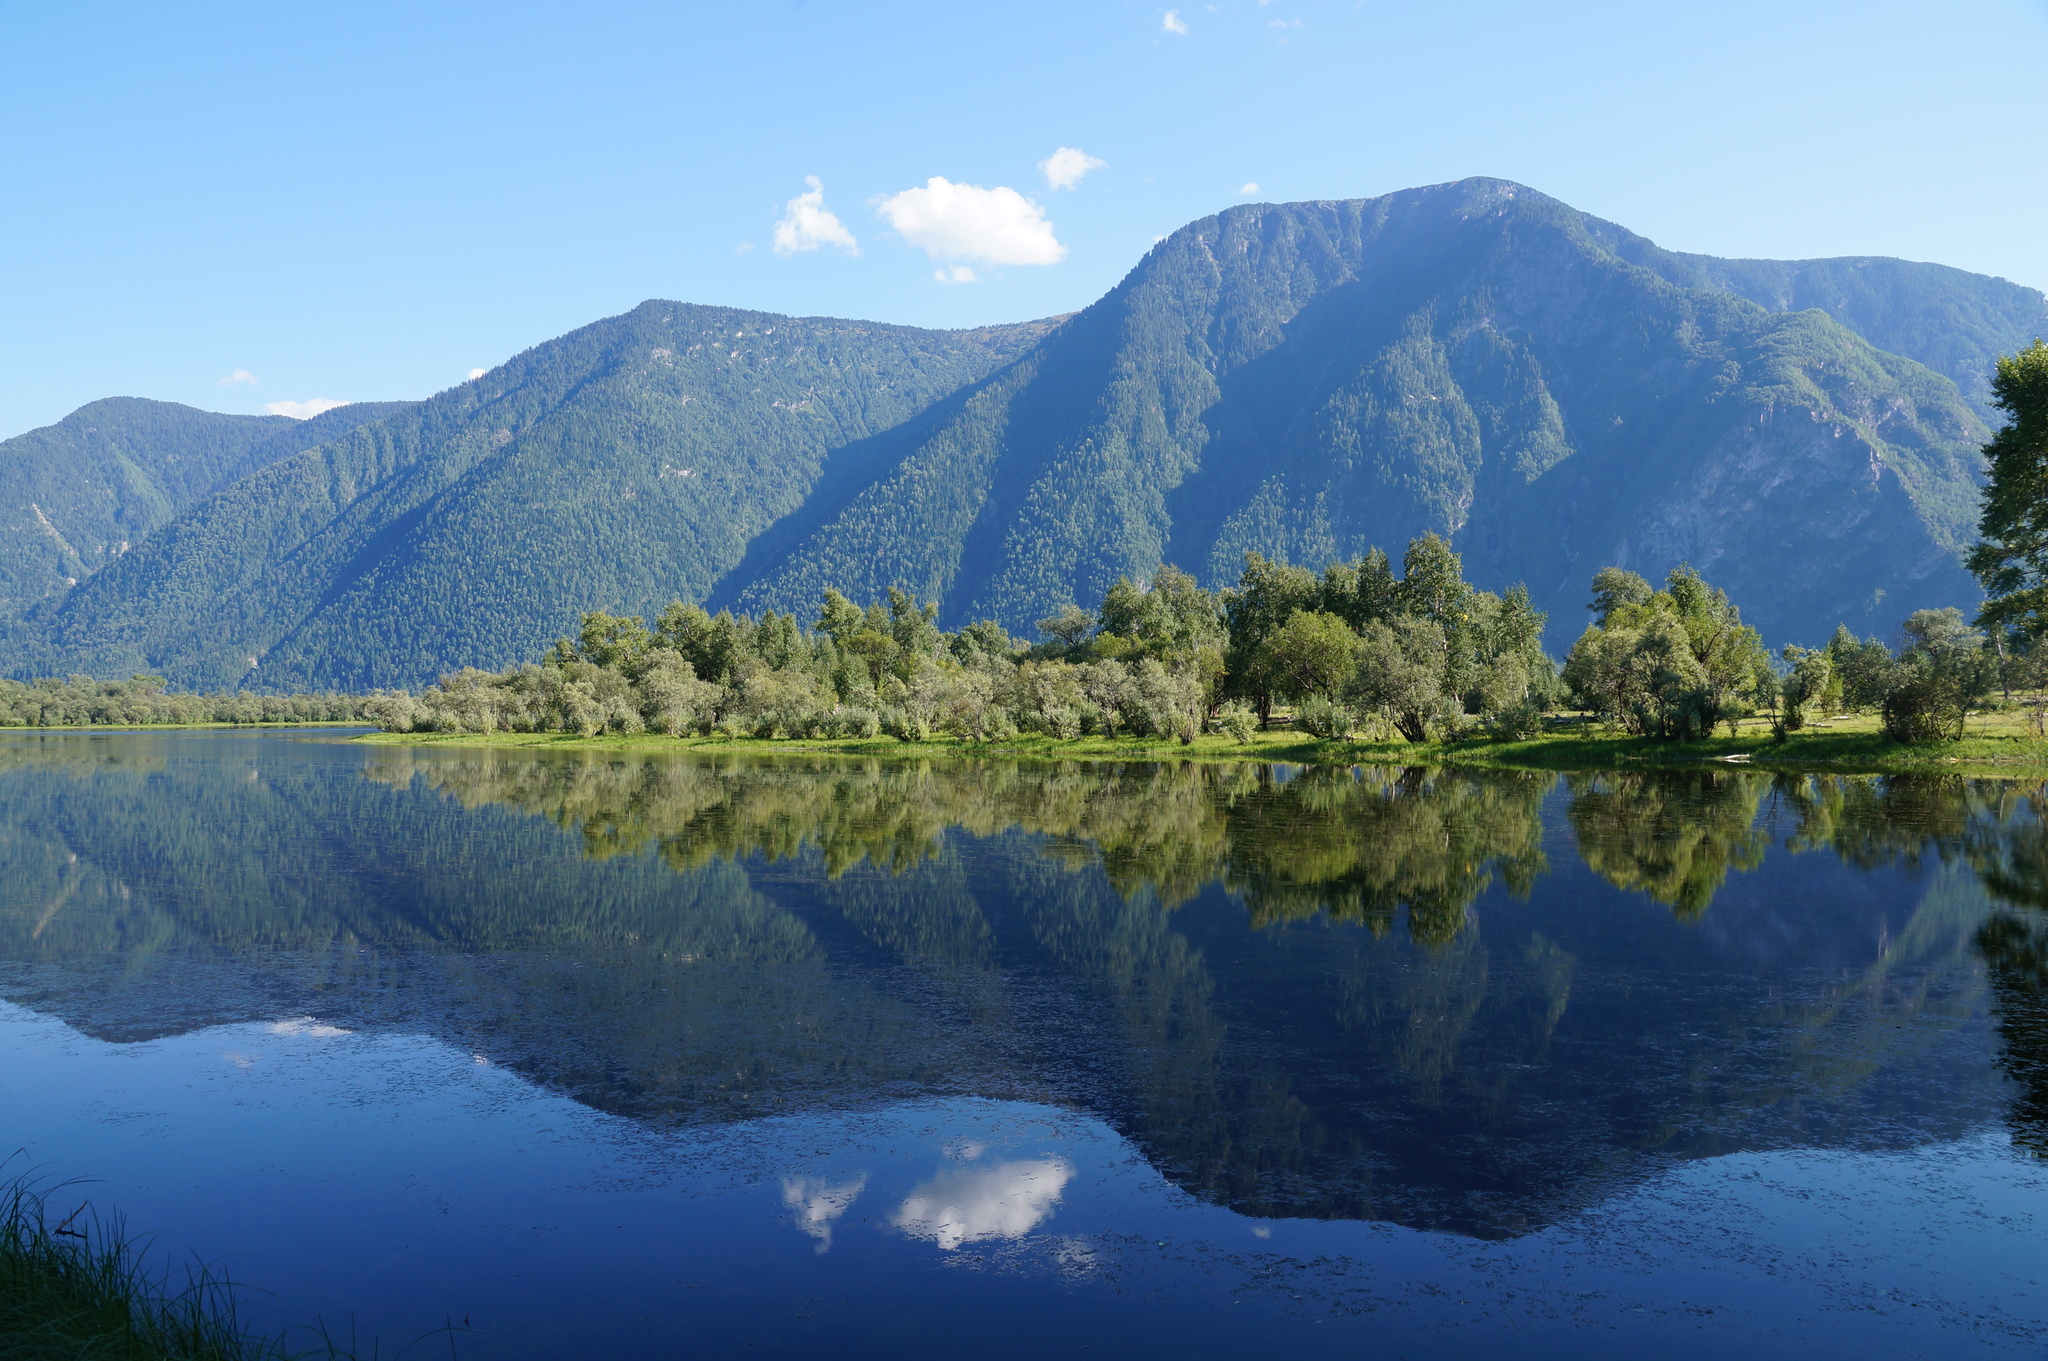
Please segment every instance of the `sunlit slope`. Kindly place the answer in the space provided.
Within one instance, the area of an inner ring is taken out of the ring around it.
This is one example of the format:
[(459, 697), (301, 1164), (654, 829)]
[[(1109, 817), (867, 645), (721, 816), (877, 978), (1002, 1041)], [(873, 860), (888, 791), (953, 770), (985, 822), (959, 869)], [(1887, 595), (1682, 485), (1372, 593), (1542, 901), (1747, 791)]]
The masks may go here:
[(15, 670), (161, 671), (183, 686), (354, 687), (420, 683), (461, 664), (502, 665), (537, 653), (591, 607), (648, 611), (677, 596), (702, 597), (763, 527), (797, 506), (832, 450), (886, 429), (995, 367), (1045, 331), (1042, 324), (955, 333), (655, 302), (542, 345), (397, 417), (272, 465), (235, 483), (150, 540), (72, 598)]
[(118, 397), (89, 403), (57, 423), (0, 442), (0, 619), (58, 601), (75, 585), (126, 554), (150, 534), (224, 485), (281, 458), (403, 409), (403, 403), (354, 403), (302, 422), (287, 417), (221, 414), (163, 401)]
[[(2048, 299), (2036, 289), (1942, 265), (1878, 257), (1848, 257), (1802, 261), (1725, 260), (1704, 256), (1678, 256), (1711, 282), (1774, 311), (1820, 310), (1880, 348), (1915, 360), (1952, 379), (1979, 416), (1995, 424), (2003, 419), (1990, 405), (1990, 383), (1998, 357), (2014, 353), (2048, 332)], [(1683, 272), (1671, 271), (1676, 282), (1693, 282)]]
[[(2042, 295), (2001, 280), (1897, 260), (1735, 261), (1677, 254), (1516, 184), (1473, 179), (1366, 200), (1242, 206), (1189, 225), (1157, 245), (1115, 290), (1073, 318), (958, 333), (654, 302), (551, 341), (427, 402), (380, 413), (346, 407), (266, 443), (269, 418), (213, 416), (159, 403), (102, 403), (16, 441), (0, 592), (28, 617), (0, 639), (0, 670), (18, 675), (160, 671), (180, 686), (281, 688), (419, 685), (461, 665), (500, 666), (535, 655), (590, 608), (650, 612), (676, 598), (813, 613), (828, 584), (871, 599), (898, 584), (940, 601), (947, 624), (991, 616), (1021, 633), (1069, 600), (1091, 607), (1114, 580), (1175, 563), (1223, 585), (1251, 550), (1314, 566), (1433, 530), (1449, 536), (1482, 587), (1528, 583), (1560, 653), (1580, 628), (1590, 573), (1614, 563), (1657, 577), (1686, 561), (1726, 588), (1772, 643), (1821, 640), (1839, 623), (1887, 633), (1913, 608), (1976, 603), (1958, 555), (1972, 537), (1989, 364), (2048, 327)], [(105, 446), (114, 406), (137, 433)]]
[[(1577, 631), (1588, 576), (1610, 562), (1657, 574), (1687, 560), (1727, 587), (1773, 639), (1824, 637), (1839, 618), (1874, 629), (1921, 605), (1971, 604), (1974, 587), (1955, 556), (1969, 536), (1983, 424), (1948, 377), (1873, 344), (1823, 311), (1775, 312), (1739, 296), (1703, 266), (1515, 184), (1474, 180), (1366, 200), (1243, 206), (1187, 226), (1157, 246), (1114, 291), (1050, 335), (1024, 360), (903, 431), (862, 480), (824, 478), (805, 505), (766, 535), (715, 598), (745, 605), (806, 606), (829, 581), (868, 595), (897, 582), (943, 599), (948, 622), (990, 615), (1018, 629), (1069, 600), (1091, 605), (1120, 574), (1144, 577), (1169, 560), (1215, 584), (1232, 580), (1251, 549), (1315, 566), (1432, 530), (1452, 537), (1475, 581), (1496, 589), (1523, 580), (1554, 616), (1553, 645)], [(1956, 342), (1938, 326), (1893, 325), (1885, 333), (1943, 363), (2003, 341)]]

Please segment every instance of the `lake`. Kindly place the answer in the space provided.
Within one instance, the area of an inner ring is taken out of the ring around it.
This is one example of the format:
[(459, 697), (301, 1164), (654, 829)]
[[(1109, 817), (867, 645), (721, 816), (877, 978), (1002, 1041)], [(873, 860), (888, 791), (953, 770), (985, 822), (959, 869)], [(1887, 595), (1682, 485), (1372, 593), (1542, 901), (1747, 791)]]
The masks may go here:
[(1559, 776), (1416, 769), (637, 755), (366, 745), (325, 733), (0, 735), (0, 1135), (21, 1169), (91, 1181), (64, 1196), (117, 1206), (173, 1260), (199, 1255), (250, 1287), (253, 1316), (427, 1357), (958, 1356), (1808, 1357), (1826, 1347), (1877, 1357), (2040, 1355), (2048, 1326), (2048, 833), (2035, 787), (1955, 778), (1782, 777), (1730, 767)]

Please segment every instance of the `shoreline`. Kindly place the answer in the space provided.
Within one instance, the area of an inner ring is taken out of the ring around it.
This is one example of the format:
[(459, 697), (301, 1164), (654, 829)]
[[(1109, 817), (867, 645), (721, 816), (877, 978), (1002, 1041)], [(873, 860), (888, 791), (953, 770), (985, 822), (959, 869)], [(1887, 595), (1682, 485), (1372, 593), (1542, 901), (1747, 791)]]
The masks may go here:
[(738, 738), (633, 734), (374, 732), (350, 739), (364, 744), (631, 754), (665, 753), (1031, 760), (1035, 761), (1264, 762), (1322, 766), (1413, 765), (1547, 772), (1661, 768), (1736, 767), (1791, 773), (1860, 775), (1941, 774), (2048, 780), (2048, 741), (2017, 733), (1968, 733), (1960, 742), (1904, 746), (1885, 739), (1875, 726), (1850, 719), (1835, 727), (1801, 731), (1776, 744), (1767, 730), (1682, 744), (1620, 734), (1560, 731), (1511, 742), (1482, 738), (1444, 743), (1318, 739), (1287, 731), (1261, 732), (1243, 745), (1222, 735), (1204, 734), (1189, 746), (1169, 739), (1088, 737), (1064, 740), (1032, 735), (979, 744), (945, 737), (914, 743), (887, 737), (860, 739)]

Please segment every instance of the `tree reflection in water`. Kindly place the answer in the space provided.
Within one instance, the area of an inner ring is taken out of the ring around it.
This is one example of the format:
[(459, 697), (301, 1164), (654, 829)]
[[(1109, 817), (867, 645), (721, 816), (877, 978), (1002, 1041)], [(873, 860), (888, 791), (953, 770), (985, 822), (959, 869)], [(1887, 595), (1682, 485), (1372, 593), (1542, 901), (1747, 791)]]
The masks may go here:
[[(1665, 1159), (1793, 1143), (1876, 1146), (1965, 1132), (2003, 1102), (1976, 1032), (1987, 962), (2006, 1071), (2041, 1094), (2047, 857), (2035, 804), (2011, 785), (1955, 779), (1788, 777), (1725, 769), (1559, 777), (1446, 770), (709, 757), (400, 748), (201, 747), (155, 739), (0, 743), (0, 976), (10, 994), (124, 1039), (228, 1019), (286, 1014), (433, 1031), (601, 1108), (644, 1121), (721, 1122), (954, 1093), (1078, 1104), (1109, 1120), (1190, 1193), (1249, 1213), (1383, 1218), (1486, 1235), (1520, 1232)], [(1035, 1212), (1057, 1169), (962, 1170), (902, 1213), (942, 1246)], [(823, 1246), (858, 1185), (797, 1179), (782, 1187), (788, 1210)], [(2027, 1096), (2013, 1114), (2022, 1131), (2048, 1129), (2048, 1098)], [(1975, 878), (2012, 907), (1986, 920)]]

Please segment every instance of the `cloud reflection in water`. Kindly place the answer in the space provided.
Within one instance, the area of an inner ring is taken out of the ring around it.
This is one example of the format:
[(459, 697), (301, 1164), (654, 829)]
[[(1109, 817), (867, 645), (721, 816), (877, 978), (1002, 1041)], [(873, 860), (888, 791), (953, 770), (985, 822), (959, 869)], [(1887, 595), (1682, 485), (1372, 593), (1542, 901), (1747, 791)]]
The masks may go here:
[(930, 1240), (947, 1252), (974, 1240), (1023, 1237), (1050, 1214), (1075, 1170), (1062, 1158), (1012, 1160), (985, 1167), (945, 1171), (916, 1187), (892, 1218), (892, 1225), (912, 1237)]
[(867, 1174), (862, 1173), (853, 1179), (835, 1183), (819, 1178), (784, 1178), (782, 1184), (783, 1203), (791, 1210), (797, 1227), (806, 1234), (818, 1240), (815, 1251), (821, 1254), (830, 1249), (833, 1222), (849, 1208), (867, 1184)]

